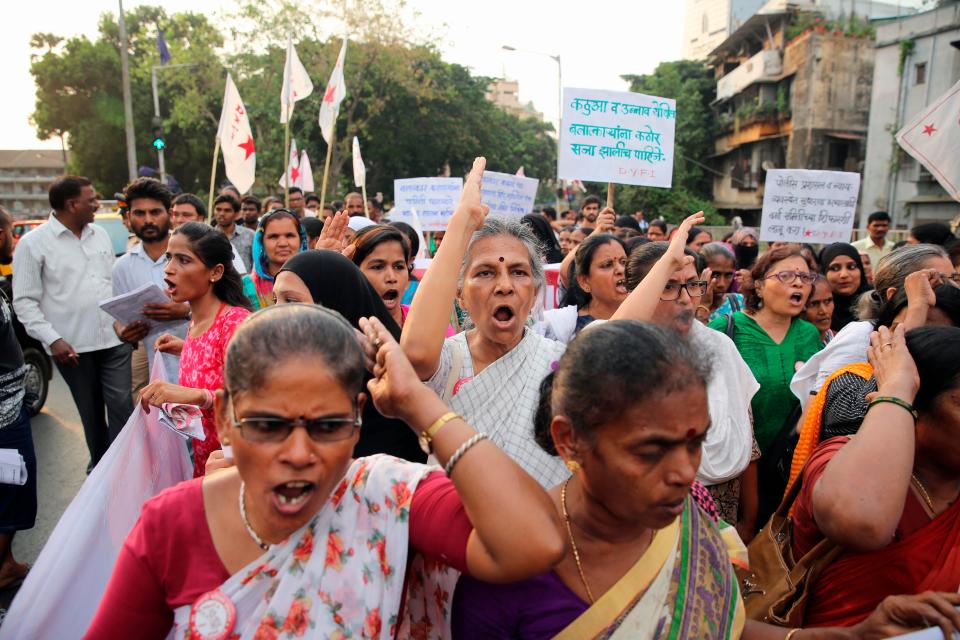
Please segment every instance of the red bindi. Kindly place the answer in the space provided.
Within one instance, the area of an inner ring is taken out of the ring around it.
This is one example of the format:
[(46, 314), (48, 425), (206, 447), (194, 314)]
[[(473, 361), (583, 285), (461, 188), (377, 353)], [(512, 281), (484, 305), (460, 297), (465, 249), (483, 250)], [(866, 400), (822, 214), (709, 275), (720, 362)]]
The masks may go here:
[(501, 263), (505, 261), (504, 257), (499, 257), (499, 262), (501, 262)]
[(691, 439), (695, 437), (696, 433), (695, 429), (692, 429), (692, 428), (687, 430), (686, 437), (687, 439)]

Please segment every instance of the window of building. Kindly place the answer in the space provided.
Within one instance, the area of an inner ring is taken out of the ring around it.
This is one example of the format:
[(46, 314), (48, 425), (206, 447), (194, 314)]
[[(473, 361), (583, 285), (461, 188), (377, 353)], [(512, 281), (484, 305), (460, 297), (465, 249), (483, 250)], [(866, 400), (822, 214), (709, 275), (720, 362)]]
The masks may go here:
[(843, 141), (830, 141), (827, 146), (827, 169), (842, 170), (844, 169), (848, 158), (850, 154), (850, 143)]
[(926, 83), (927, 68), (927, 63), (925, 62), (915, 64), (915, 85), (920, 85)]

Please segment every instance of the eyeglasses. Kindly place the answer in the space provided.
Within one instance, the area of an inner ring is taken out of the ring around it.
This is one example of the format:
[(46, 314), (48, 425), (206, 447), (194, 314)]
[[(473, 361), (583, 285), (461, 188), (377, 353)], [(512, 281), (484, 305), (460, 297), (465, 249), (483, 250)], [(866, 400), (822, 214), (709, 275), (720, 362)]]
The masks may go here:
[(664, 288), (664, 290), (660, 297), (660, 301), (673, 301), (679, 299), (681, 295), (681, 291), (685, 289), (691, 298), (703, 296), (706, 291), (708, 285), (708, 281), (699, 280), (683, 283), (668, 283)]
[(798, 277), (802, 284), (811, 284), (816, 281), (818, 275), (814, 273), (808, 272), (786, 271), (786, 270), (764, 276), (764, 279), (777, 278), (782, 284), (792, 284)]
[(940, 278), (946, 283), (948, 282), (956, 286), (960, 286), (960, 273), (955, 272), (950, 274), (943, 273), (939, 273)]
[[(327, 443), (345, 440), (353, 435), (355, 429), (361, 427), (361, 418), (356, 414), (353, 418), (327, 418), (307, 419), (302, 416), (293, 420), (276, 417), (250, 417), (233, 420), (233, 425), (240, 430), (241, 434), (246, 440), (257, 443), (280, 443), (288, 438), (296, 426), (302, 426), (306, 429), (309, 436), (314, 442)], [(231, 397), (231, 411), (235, 414)], [(357, 413), (356, 405), (353, 412)]]

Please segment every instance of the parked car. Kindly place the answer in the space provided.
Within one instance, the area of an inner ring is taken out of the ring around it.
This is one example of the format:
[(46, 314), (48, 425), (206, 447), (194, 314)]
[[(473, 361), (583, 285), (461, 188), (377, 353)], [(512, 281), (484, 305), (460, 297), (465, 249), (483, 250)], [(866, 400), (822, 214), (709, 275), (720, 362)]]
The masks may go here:
[(108, 232), (113, 246), (114, 253), (117, 257), (126, 253), (130, 237), (130, 233), (121, 216), (115, 213), (97, 213), (94, 220), (94, 224), (103, 228)]
[(12, 227), (13, 245), (15, 247), (21, 237), (42, 224), (47, 221), (43, 219), (30, 219), (28, 220), (15, 220)]
[(53, 370), (53, 361), (44, 349), (41, 343), (28, 335), (22, 323), (18, 320), (11, 304), (12, 296), (12, 279), (8, 277), (0, 278), (0, 294), (7, 302), (10, 308), (16, 337), (23, 352), (24, 359), (27, 369), (25, 378), (26, 404), (27, 411), (31, 417), (37, 415), (43, 407), (46, 401)]

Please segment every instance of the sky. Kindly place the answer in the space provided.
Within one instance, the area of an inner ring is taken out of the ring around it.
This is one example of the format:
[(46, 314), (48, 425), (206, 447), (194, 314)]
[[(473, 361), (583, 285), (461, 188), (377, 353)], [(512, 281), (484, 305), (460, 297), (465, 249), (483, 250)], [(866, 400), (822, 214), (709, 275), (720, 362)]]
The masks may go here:
[[(619, 90), (628, 89), (620, 75), (650, 73), (660, 62), (679, 58), (685, 4), (682, 0), (654, 1), (593, 0), (587, 5), (547, 0), (488, 0), (477, 4), (444, 0), (408, 0), (409, 7), (420, 14), (417, 25), (442, 36), (435, 44), (447, 62), (463, 64), (479, 75), (504, 76), (519, 81), (521, 102), (531, 101), (547, 120), (556, 122), (558, 107), (557, 62), (542, 54), (561, 55), (563, 86)], [(6, 11), (0, 26), (0, 59), (5, 63), (3, 99), (0, 103), (0, 149), (59, 149), (60, 140), (39, 141), (29, 118), (35, 107), (35, 87), (29, 71), (30, 58), (29, 39), (34, 32), (50, 32), (62, 36), (85, 35), (94, 40), (100, 13), (117, 11), (116, 0), (45, 0), (42, 9)], [(193, 11), (212, 16), (222, 15), (229, 3), (218, 0), (126, 0), (125, 10), (143, 4), (161, 4), (168, 12)], [(330, 70), (308, 70), (316, 86), (325, 86)], [(504, 51), (503, 44), (536, 53)]]

